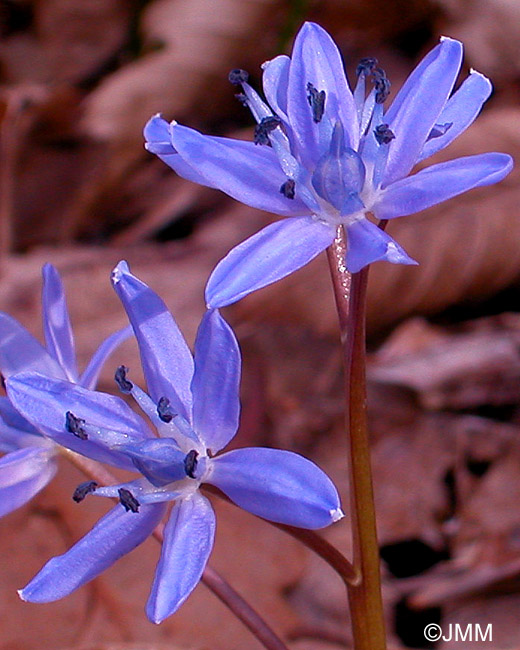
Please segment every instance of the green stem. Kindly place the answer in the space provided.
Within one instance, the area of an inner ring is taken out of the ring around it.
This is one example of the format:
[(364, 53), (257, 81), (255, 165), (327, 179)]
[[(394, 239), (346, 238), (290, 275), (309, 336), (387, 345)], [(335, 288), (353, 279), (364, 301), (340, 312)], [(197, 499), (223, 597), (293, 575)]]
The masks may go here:
[(353, 544), (353, 567), (362, 576), (358, 584), (347, 584), (355, 650), (386, 650), (386, 640), (381, 592), (379, 549), (377, 538), (366, 408), (365, 348), (366, 344), (365, 316), (366, 312), (366, 293), (368, 278), (368, 267), (357, 273), (350, 275), (345, 267), (346, 239), (343, 227), (338, 227), (336, 239), (328, 250), (328, 256), (340, 326), (344, 355), (346, 382), (346, 422), (349, 435), (349, 471)]

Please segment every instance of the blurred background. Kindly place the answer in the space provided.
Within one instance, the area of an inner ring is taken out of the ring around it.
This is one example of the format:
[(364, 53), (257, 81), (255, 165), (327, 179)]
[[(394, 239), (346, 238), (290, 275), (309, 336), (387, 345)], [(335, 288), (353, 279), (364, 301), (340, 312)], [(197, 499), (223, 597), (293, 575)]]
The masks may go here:
[[(342, 52), (351, 80), (359, 58), (376, 56), (396, 91), (414, 66), (443, 33), (465, 42), (465, 60), (460, 82), (472, 67), (492, 78), (495, 90), (476, 123), (432, 162), (494, 150), (516, 155), (520, 148), (520, 3), (516, 0), (25, 0), (0, 0), (0, 306), (40, 337), (40, 268), (46, 261), (57, 265), (66, 284), (80, 362), (84, 365), (103, 337), (125, 324), (124, 314), (109, 285), (109, 272), (121, 258), (163, 297), (191, 343), (204, 308), (203, 289), (211, 269), (228, 250), (274, 218), (183, 180), (143, 148), (142, 127), (155, 112), (211, 134), (251, 138), (253, 120), (226, 79), (230, 68), (247, 68), (254, 86), (261, 89), (261, 62), (291, 49), (292, 38), (304, 20), (316, 20), (332, 34)], [(413, 268), (377, 263), (371, 271), (369, 303), (369, 400), (386, 612), (392, 648), (461, 648), (460, 640), (427, 645), (422, 631), (427, 623), (493, 624), (493, 641), (473, 642), (471, 647), (520, 649), (520, 330), (519, 301), (520, 263), (519, 174), (516, 170), (499, 185), (479, 189), (420, 214), (393, 221), (388, 230), (421, 265)], [(65, 464), (57, 479), (29, 505), (0, 521), (0, 649), (67, 648), (86, 650), (239, 650), (261, 647), (202, 585), (181, 609), (158, 628), (147, 622), (143, 610), (158, 552), (152, 539), (94, 582), (60, 603), (36, 606), (21, 603), (15, 593), (50, 556), (64, 552), (108, 507), (92, 498), (77, 506), (68, 497), (83, 477)], [(325, 260), (324, 255), (297, 273), (225, 310), (240, 339), (244, 360), (242, 429), (233, 444), (287, 447), (313, 458), (335, 478), (348, 504), (344, 467), (345, 441), (342, 420), (342, 372), (336, 320)], [(215, 503), (220, 517), (213, 563), (272, 623), (295, 650), (333, 650), (350, 647), (345, 594), (335, 574), (280, 532), (224, 503)], [(114, 354), (102, 376), (100, 389), (113, 390), (113, 369), (124, 362), (139, 377), (137, 349), (130, 341)], [(345, 552), (349, 517), (324, 534)]]

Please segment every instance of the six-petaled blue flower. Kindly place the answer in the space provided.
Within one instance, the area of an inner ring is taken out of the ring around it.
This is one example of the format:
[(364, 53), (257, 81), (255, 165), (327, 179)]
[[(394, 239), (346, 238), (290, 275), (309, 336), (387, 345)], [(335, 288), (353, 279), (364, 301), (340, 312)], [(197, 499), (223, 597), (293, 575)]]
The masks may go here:
[[(232, 250), (218, 265), (207, 283), (206, 298), (209, 307), (222, 307), (301, 268), (333, 242), (338, 225), (344, 225), (347, 233), (346, 267), (353, 273), (378, 260), (407, 264), (415, 263), (395, 241), (367, 218), (368, 214), (382, 221), (415, 213), (471, 189), (500, 181), (512, 168), (512, 158), (502, 153), (484, 153), (437, 164), (409, 176), (414, 165), (448, 145), (473, 122), (491, 91), (490, 81), (474, 70), (455, 93), (451, 95), (461, 66), (462, 43), (446, 37), (423, 59), (409, 77), (385, 113), (382, 106), (389, 93), (389, 81), (375, 59), (363, 59), (357, 69), (358, 81), (353, 94), (348, 85), (339, 51), (329, 35), (315, 23), (305, 23), (296, 38), (291, 58), (281, 55), (263, 65), (263, 85), (266, 104), (247, 82), (247, 72), (232, 70), (230, 80), (244, 89), (241, 98), (256, 118), (255, 143), (208, 136), (174, 122), (169, 124), (157, 114), (145, 127), (146, 146), (184, 178), (223, 191), (243, 203), (290, 218), (271, 224)], [(373, 81), (373, 89), (364, 97), (367, 79)]]
[(240, 353), (234, 334), (217, 310), (208, 310), (200, 324), (193, 357), (175, 322), (162, 300), (147, 286), (130, 273), (124, 261), (113, 271), (113, 284), (127, 312), (138, 341), (148, 394), (128, 379), (128, 369), (121, 365), (115, 374), (120, 390), (133, 396), (159, 435), (119, 397), (88, 390), (65, 380), (53, 379), (34, 372), (21, 373), (7, 381), (8, 396), (23, 416), (57, 442), (99, 460), (102, 450), (105, 460), (119, 466), (132, 465), (143, 476), (124, 484), (100, 488), (90, 481), (79, 486), (73, 498), (80, 502), (88, 493), (119, 498), (120, 502), (91, 531), (65, 554), (50, 560), (21, 593), (23, 599), (33, 602), (47, 602), (61, 598), (94, 577), (147, 538), (165, 514), (168, 500), (175, 502), (165, 528), (162, 551), (146, 610), (151, 621), (159, 622), (180, 607), (200, 579), (213, 545), (215, 518), (210, 503), (198, 490), (203, 482), (217, 487), (238, 505), (256, 515), (280, 523), (311, 529), (327, 526), (342, 517), (337, 491), (328, 477), (314, 463), (292, 452), (263, 448), (245, 448), (217, 454), (234, 436), (238, 428), (239, 408)]
[[(80, 377), (77, 370), (74, 341), (61, 280), (57, 271), (52, 265), (48, 264), (43, 267), (42, 315), (46, 347), (42, 346), (21, 324), (7, 314), (0, 312), (0, 372), (5, 379), (15, 374), (26, 371), (33, 371), (45, 376), (68, 380), (88, 388), (94, 388), (101, 368), (108, 355), (130, 334), (130, 327), (115, 333), (104, 341), (92, 358), (87, 368)], [(48, 484), (55, 474), (57, 467), (55, 458), (58, 448), (52, 441), (42, 436), (38, 429), (17, 412), (7, 397), (0, 397), (0, 452), (7, 452), (0, 460), (0, 517), (23, 505)]]

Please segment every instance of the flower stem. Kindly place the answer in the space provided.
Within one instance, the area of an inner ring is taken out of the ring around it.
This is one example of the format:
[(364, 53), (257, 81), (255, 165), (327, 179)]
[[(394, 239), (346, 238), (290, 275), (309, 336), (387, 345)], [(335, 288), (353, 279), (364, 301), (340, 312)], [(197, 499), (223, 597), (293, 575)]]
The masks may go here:
[[(207, 565), (203, 573), (201, 580), (254, 635), (267, 650), (289, 650), (283, 642), (270, 627), (267, 623), (239, 593), (216, 571)], [(118, 480), (113, 474), (97, 462), (82, 456), (65, 448), (60, 448), (60, 452), (74, 465), (90, 478), (102, 485), (117, 484)], [(153, 533), (153, 537), (162, 544), (164, 527), (161, 523)]]
[(346, 382), (346, 421), (349, 434), (349, 471), (353, 544), (353, 567), (361, 576), (359, 584), (347, 584), (355, 650), (386, 650), (386, 642), (381, 590), (379, 549), (377, 539), (366, 409), (366, 384), (365, 367), (366, 335), (365, 331), (366, 293), (368, 278), (368, 267), (350, 276), (345, 266), (346, 238), (343, 228), (339, 227), (334, 242), (327, 252), (339, 318), (344, 355)]

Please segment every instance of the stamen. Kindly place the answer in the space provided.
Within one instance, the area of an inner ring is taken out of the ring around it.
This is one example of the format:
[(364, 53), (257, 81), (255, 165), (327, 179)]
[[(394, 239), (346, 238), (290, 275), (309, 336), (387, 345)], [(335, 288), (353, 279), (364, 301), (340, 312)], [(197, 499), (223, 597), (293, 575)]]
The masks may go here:
[(280, 191), (286, 198), (293, 199), (295, 198), (295, 182), (293, 179), (289, 179), (280, 187)]
[(323, 117), (325, 104), (326, 94), (324, 90), (318, 91), (311, 82), (307, 82), (307, 89), (308, 93), (307, 97), (312, 110), (313, 120), (315, 123), (319, 123)]
[(77, 486), (72, 496), (72, 498), (76, 503), (80, 503), (89, 494), (95, 491), (99, 484), (93, 480), (84, 482)]
[(384, 70), (380, 68), (376, 68), (372, 70), (373, 80), (376, 92), (375, 100), (377, 104), (382, 104), (386, 100), (390, 93), (390, 82), (386, 76), (386, 74)]
[(249, 78), (249, 74), (245, 70), (239, 69), (234, 69), (230, 71), (228, 77), (229, 81), (234, 85), (239, 85), (247, 82)]
[(85, 424), (85, 420), (81, 418), (77, 417), (71, 412), (67, 410), (66, 415), (65, 426), (66, 430), (73, 434), (77, 437), (83, 440), (87, 440), (88, 436), (83, 426)]
[(391, 140), (395, 138), (395, 135), (386, 123), (376, 126), (374, 133), (375, 137), (379, 145), (386, 144), (390, 144)]
[(130, 394), (134, 385), (131, 382), (127, 380), (126, 375), (129, 370), (127, 366), (121, 365), (116, 370), (114, 378), (119, 388), (122, 392), (126, 394)]
[(248, 107), (249, 107), (248, 99), (245, 93), (239, 93), (235, 95), (235, 97), (243, 106)]
[(139, 512), (139, 508), (140, 504), (139, 502), (130, 491), (124, 488), (119, 488), (118, 493), (120, 502), (127, 512), (131, 511), (135, 513)]
[(270, 143), (268, 135), (282, 123), (280, 118), (274, 115), (272, 116), (262, 118), (260, 122), (256, 125), (254, 133), (254, 143), (262, 145), (269, 145)]
[(197, 465), (197, 458), (199, 454), (196, 450), (191, 450), (186, 456), (184, 460), (184, 466), (186, 474), (189, 477), (195, 479), (196, 477), (194, 473), (196, 469)]
[(373, 69), (377, 66), (378, 62), (377, 58), (371, 57), (367, 57), (360, 59), (356, 69), (356, 75), (359, 77), (362, 73), (367, 74), (371, 73)]
[(171, 422), (174, 417), (176, 417), (176, 414), (174, 414), (170, 407), (170, 403), (169, 399), (165, 397), (160, 397), (157, 407), (157, 412), (159, 417), (161, 421), (167, 423)]

